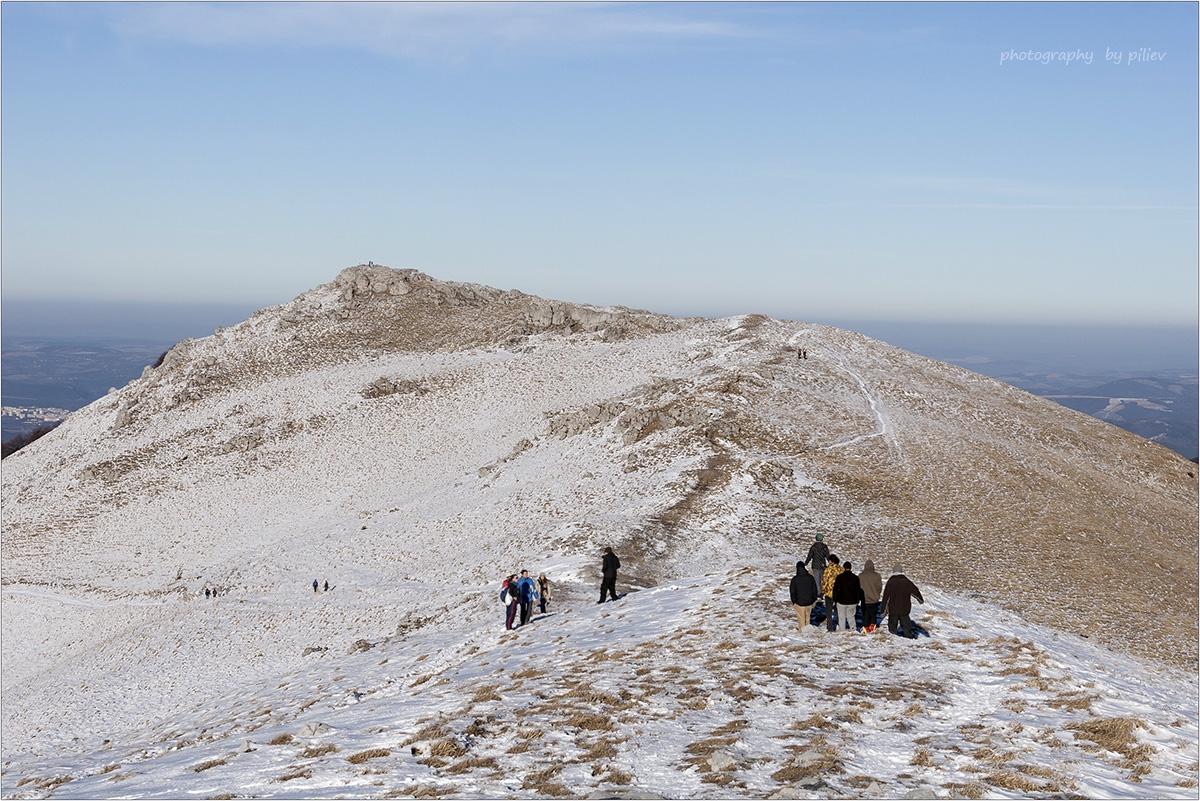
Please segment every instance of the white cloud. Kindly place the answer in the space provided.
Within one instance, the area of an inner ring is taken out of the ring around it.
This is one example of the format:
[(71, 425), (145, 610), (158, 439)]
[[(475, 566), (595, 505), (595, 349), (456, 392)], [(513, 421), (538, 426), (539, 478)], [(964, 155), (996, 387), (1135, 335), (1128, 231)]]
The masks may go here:
[(573, 48), (625, 41), (672, 39), (686, 41), (750, 36), (749, 30), (723, 21), (683, 18), (669, 6), (632, 6), (620, 4), (530, 3), (328, 3), (139, 3), (109, 7), (110, 27), (124, 38), (209, 45), (281, 45), (343, 48), (399, 58), (460, 60), (480, 51), (509, 49), (527, 45)]

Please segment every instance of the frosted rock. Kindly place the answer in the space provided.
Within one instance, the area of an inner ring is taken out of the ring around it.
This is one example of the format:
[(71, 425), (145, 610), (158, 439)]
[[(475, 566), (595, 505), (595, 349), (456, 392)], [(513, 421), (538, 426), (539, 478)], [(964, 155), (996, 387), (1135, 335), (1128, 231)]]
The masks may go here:
[(795, 787), (783, 787), (767, 798), (772, 799), (786, 799), (790, 800), (801, 799), (805, 799), (814, 797), (813, 792)]
[(710, 767), (713, 771), (717, 771), (730, 770), (737, 766), (736, 759), (727, 753), (723, 752), (715, 752), (708, 760)]
[(318, 736), (334, 731), (333, 727), (328, 724), (323, 722), (316, 721), (303, 724), (299, 732), (300, 736), (305, 737)]

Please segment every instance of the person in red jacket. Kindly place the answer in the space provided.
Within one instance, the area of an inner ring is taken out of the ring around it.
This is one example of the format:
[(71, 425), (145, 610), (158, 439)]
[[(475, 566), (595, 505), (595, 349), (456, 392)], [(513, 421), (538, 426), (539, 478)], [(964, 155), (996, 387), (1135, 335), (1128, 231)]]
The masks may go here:
[(905, 576), (901, 565), (895, 565), (892, 572), (884, 588), (882, 599), (882, 613), (888, 616), (888, 631), (909, 638), (915, 638), (912, 632), (911, 605), (913, 597), (920, 603), (924, 603), (922, 595), (916, 585)]

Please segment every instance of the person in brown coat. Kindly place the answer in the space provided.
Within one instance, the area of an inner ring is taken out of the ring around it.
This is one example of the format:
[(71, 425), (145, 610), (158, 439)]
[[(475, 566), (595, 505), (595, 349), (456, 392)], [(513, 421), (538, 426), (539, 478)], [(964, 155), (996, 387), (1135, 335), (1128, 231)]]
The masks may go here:
[(875, 630), (878, 620), (878, 615), (883, 586), (881, 575), (876, 571), (872, 560), (866, 560), (864, 568), (859, 577), (863, 598), (863, 611), (862, 615), (863, 631), (870, 634)]
[(895, 565), (884, 589), (882, 599), (883, 613), (888, 615), (888, 631), (909, 638), (916, 638), (912, 633), (911, 602), (914, 597), (919, 603), (924, 603), (922, 595), (916, 585), (905, 576), (901, 565)]

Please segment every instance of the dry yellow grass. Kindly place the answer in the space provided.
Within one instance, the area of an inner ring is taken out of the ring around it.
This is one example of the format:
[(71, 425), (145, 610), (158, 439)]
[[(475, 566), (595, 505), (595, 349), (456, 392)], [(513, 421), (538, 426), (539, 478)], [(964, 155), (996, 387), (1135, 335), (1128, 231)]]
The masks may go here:
[(609, 716), (586, 712), (575, 712), (562, 723), (567, 726), (575, 727), (589, 731), (607, 731), (613, 729), (613, 724)]
[(390, 755), (390, 750), (382, 748), (372, 748), (349, 755), (346, 759), (353, 764), (360, 764), (364, 763), (370, 759), (375, 758), (385, 757)]
[(539, 796), (566, 797), (574, 795), (569, 789), (560, 783), (552, 780), (562, 769), (561, 765), (553, 765), (542, 770), (527, 774), (522, 783), (522, 789), (535, 791)]
[(603, 775), (603, 781), (611, 784), (620, 785), (629, 785), (633, 783), (633, 775), (615, 768), (610, 768), (607, 773)]
[(499, 766), (494, 757), (476, 757), (470, 758), (462, 759), (449, 765), (441, 771), (446, 774), (460, 774), (482, 768), (486, 768), (495, 771), (499, 771)]
[(310, 769), (301, 767), (277, 777), (274, 781), (278, 783), (282, 783), (296, 779), (305, 779), (312, 778), (312, 773)]
[(972, 783), (949, 782), (942, 784), (943, 788), (962, 797), (970, 799), (978, 799), (983, 797), (987, 793), (987, 788), (982, 785), (977, 783)]
[(831, 775), (844, 772), (841, 761), (831, 753), (821, 753), (820, 759), (806, 761), (802, 763), (793, 762), (774, 772), (771, 777), (779, 783), (788, 784), (795, 783), (802, 779)]
[(326, 744), (313, 745), (306, 748), (299, 754), (299, 758), (305, 759), (318, 757), (333, 753), (337, 753), (339, 749), (337, 746), (331, 743), (324, 743)]
[(814, 712), (807, 718), (793, 722), (788, 730), (801, 731), (814, 728), (823, 729), (828, 729), (837, 728), (836, 724), (819, 713)]
[(1066, 728), (1074, 731), (1077, 739), (1086, 739), (1103, 748), (1126, 757), (1146, 753), (1137, 748), (1132, 732), (1137, 729), (1144, 728), (1143, 724), (1135, 719), (1126, 717), (1093, 719), (1082, 723), (1068, 724)]
[(1028, 793), (1037, 792), (1043, 790), (1042, 785), (1026, 777), (1011, 771), (1002, 771), (984, 777), (984, 781), (997, 787)]

